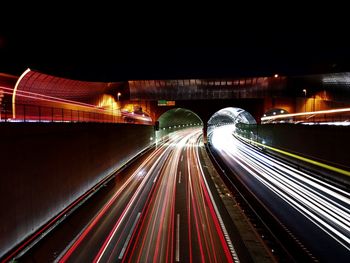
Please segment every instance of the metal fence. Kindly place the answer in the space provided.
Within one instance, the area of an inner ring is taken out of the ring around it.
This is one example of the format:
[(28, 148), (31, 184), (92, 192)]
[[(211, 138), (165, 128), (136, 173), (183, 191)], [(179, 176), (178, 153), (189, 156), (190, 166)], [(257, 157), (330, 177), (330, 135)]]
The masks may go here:
[(0, 107), (0, 121), (3, 122), (87, 122), (110, 123), (129, 123), (129, 122), (141, 124), (149, 124), (151, 123), (146, 123), (139, 120), (130, 121), (129, 119), (126, 119), (121, 116), (119, 110), (105, 110), (101, 109), (81, 110), (74, 109), (53, 107), (38, 105), (20, 104), (16, 104), (15, 117), (14, 119), (12, 109), (12, 104), (2, 104)]

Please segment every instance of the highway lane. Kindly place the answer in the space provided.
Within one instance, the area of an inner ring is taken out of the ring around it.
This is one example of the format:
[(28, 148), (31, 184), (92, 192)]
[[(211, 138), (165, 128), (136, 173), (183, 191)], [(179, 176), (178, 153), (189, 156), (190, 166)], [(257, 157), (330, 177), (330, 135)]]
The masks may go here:
[(198, 154), (199, 140), (201, 133), (201, 128), (194, 128), (172, 133), (167, 141), (158, 145), (157, 149), (124, 181), (107, 202), (58, 257), (57, 262), (200, 262), (233, 262), (233, 248), (221, 222), (219, 213), (215, 205), (201, 167)]
[(134, 234), (131, 244), (128, 249), (124, 262), (233, 262), (232, 254), (235, 253), (224, 227), (220, 222), (220, 217), (212, 197), (199, 160), (198, 151), (200, 144), (201, 129), (192, 129), (181, 132), (181, 139), (173, 148), (159, 176), (155, 178), (155, 191), (145, 212), (137, 232)]
[(128, 231), (132, 226), (142, 208), (145, 204), (151, 192), (152, 186), (152, 181), (158, 172), (165, 157), (170, 151), (170, 145), (163, 145), (154, 151), (132, 174), (116, 191), (106, 204), (100, 210), (89, 223), (70, 244), (64, 252), (59, 257), (59, 262), (105, 262), (111, 254), (118, 252), (120, 253), (123, 248), (124, 244), (128, 238)]
[(229, 167), (237, 174), (240, 181), (249, 188), (254, 195), (269, 208), (272, 213), (301, 241), (301, 245), (305, 244), (316, 258), (326, 262), (348, 262), (350, 255), (350, 193), (329, 184), (293, 167), (279, 161), (259, 151), (236, 139), (232, 134), (234, 126), (229, 125), (216, 128), (210, 136), (210, 140), (216, 151)]

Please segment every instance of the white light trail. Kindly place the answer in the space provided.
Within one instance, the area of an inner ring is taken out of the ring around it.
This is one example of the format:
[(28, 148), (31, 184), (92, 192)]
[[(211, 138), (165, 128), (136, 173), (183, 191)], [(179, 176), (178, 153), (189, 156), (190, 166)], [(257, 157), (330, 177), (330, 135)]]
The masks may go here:
[(232, 162), (232, 160), (238, 164), (252, 176), (310, 220), (343, 246), (350, 251), (350, 193), (331, 185), (293, 167), (274, 159), (259, 151), (237, 140), (231, 133), (235, 130), (233, 125), (219, 127), (215, 129), (212, 134), (211, 141), (213, 145), (228, 162)]
[(305, 116), (323, 114), (341, 113), (344, 112), (350, 112), (350, 108), (342, 108), (340, 109), (323, 110), (319, 111), (303, 112), (302, 112), (290, 114), (283, 114), (279, 115), (262, 117), (261, 120), (262, 121), (271, 120), (276, 119), (293, 117), (300, 116)]

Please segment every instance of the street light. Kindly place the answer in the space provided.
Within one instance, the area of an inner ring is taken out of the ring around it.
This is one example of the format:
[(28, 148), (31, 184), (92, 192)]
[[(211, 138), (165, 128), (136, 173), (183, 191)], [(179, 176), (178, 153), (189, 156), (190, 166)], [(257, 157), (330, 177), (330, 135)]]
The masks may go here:
[(307, 90), (305, 89), (303, 89), (304, 94), (305, 98), (304, 100), (305, 106), (305, 113), (306, 111), (306, 102)]
[(119, 91), (117, 94), (117, 98), (118, 102), (121, 95), (121, 93)]

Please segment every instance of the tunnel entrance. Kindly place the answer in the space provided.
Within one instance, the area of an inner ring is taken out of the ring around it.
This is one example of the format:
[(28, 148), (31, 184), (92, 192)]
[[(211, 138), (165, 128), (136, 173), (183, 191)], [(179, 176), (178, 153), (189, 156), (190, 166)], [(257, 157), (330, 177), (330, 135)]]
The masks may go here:
[(208, 122), (207, 133), (209, 137), (211, 133), (216, 127), (217, 127), (225, 125), (235, 125), (239, 124), (256, 125), (257, 123), (253, 116), (247, 111), (243, 109), (235, 107), (228, 107), (218, 111), (212, 115)]
[(197, 114), (190, 110), (183, 108), (174, 108), (165, 112), (158, 118), (156, 128), (156, 139), (158, 140), (171, 133), (175, 131), (191, 127), (203, 127), (203, 122), (201, 118)]

